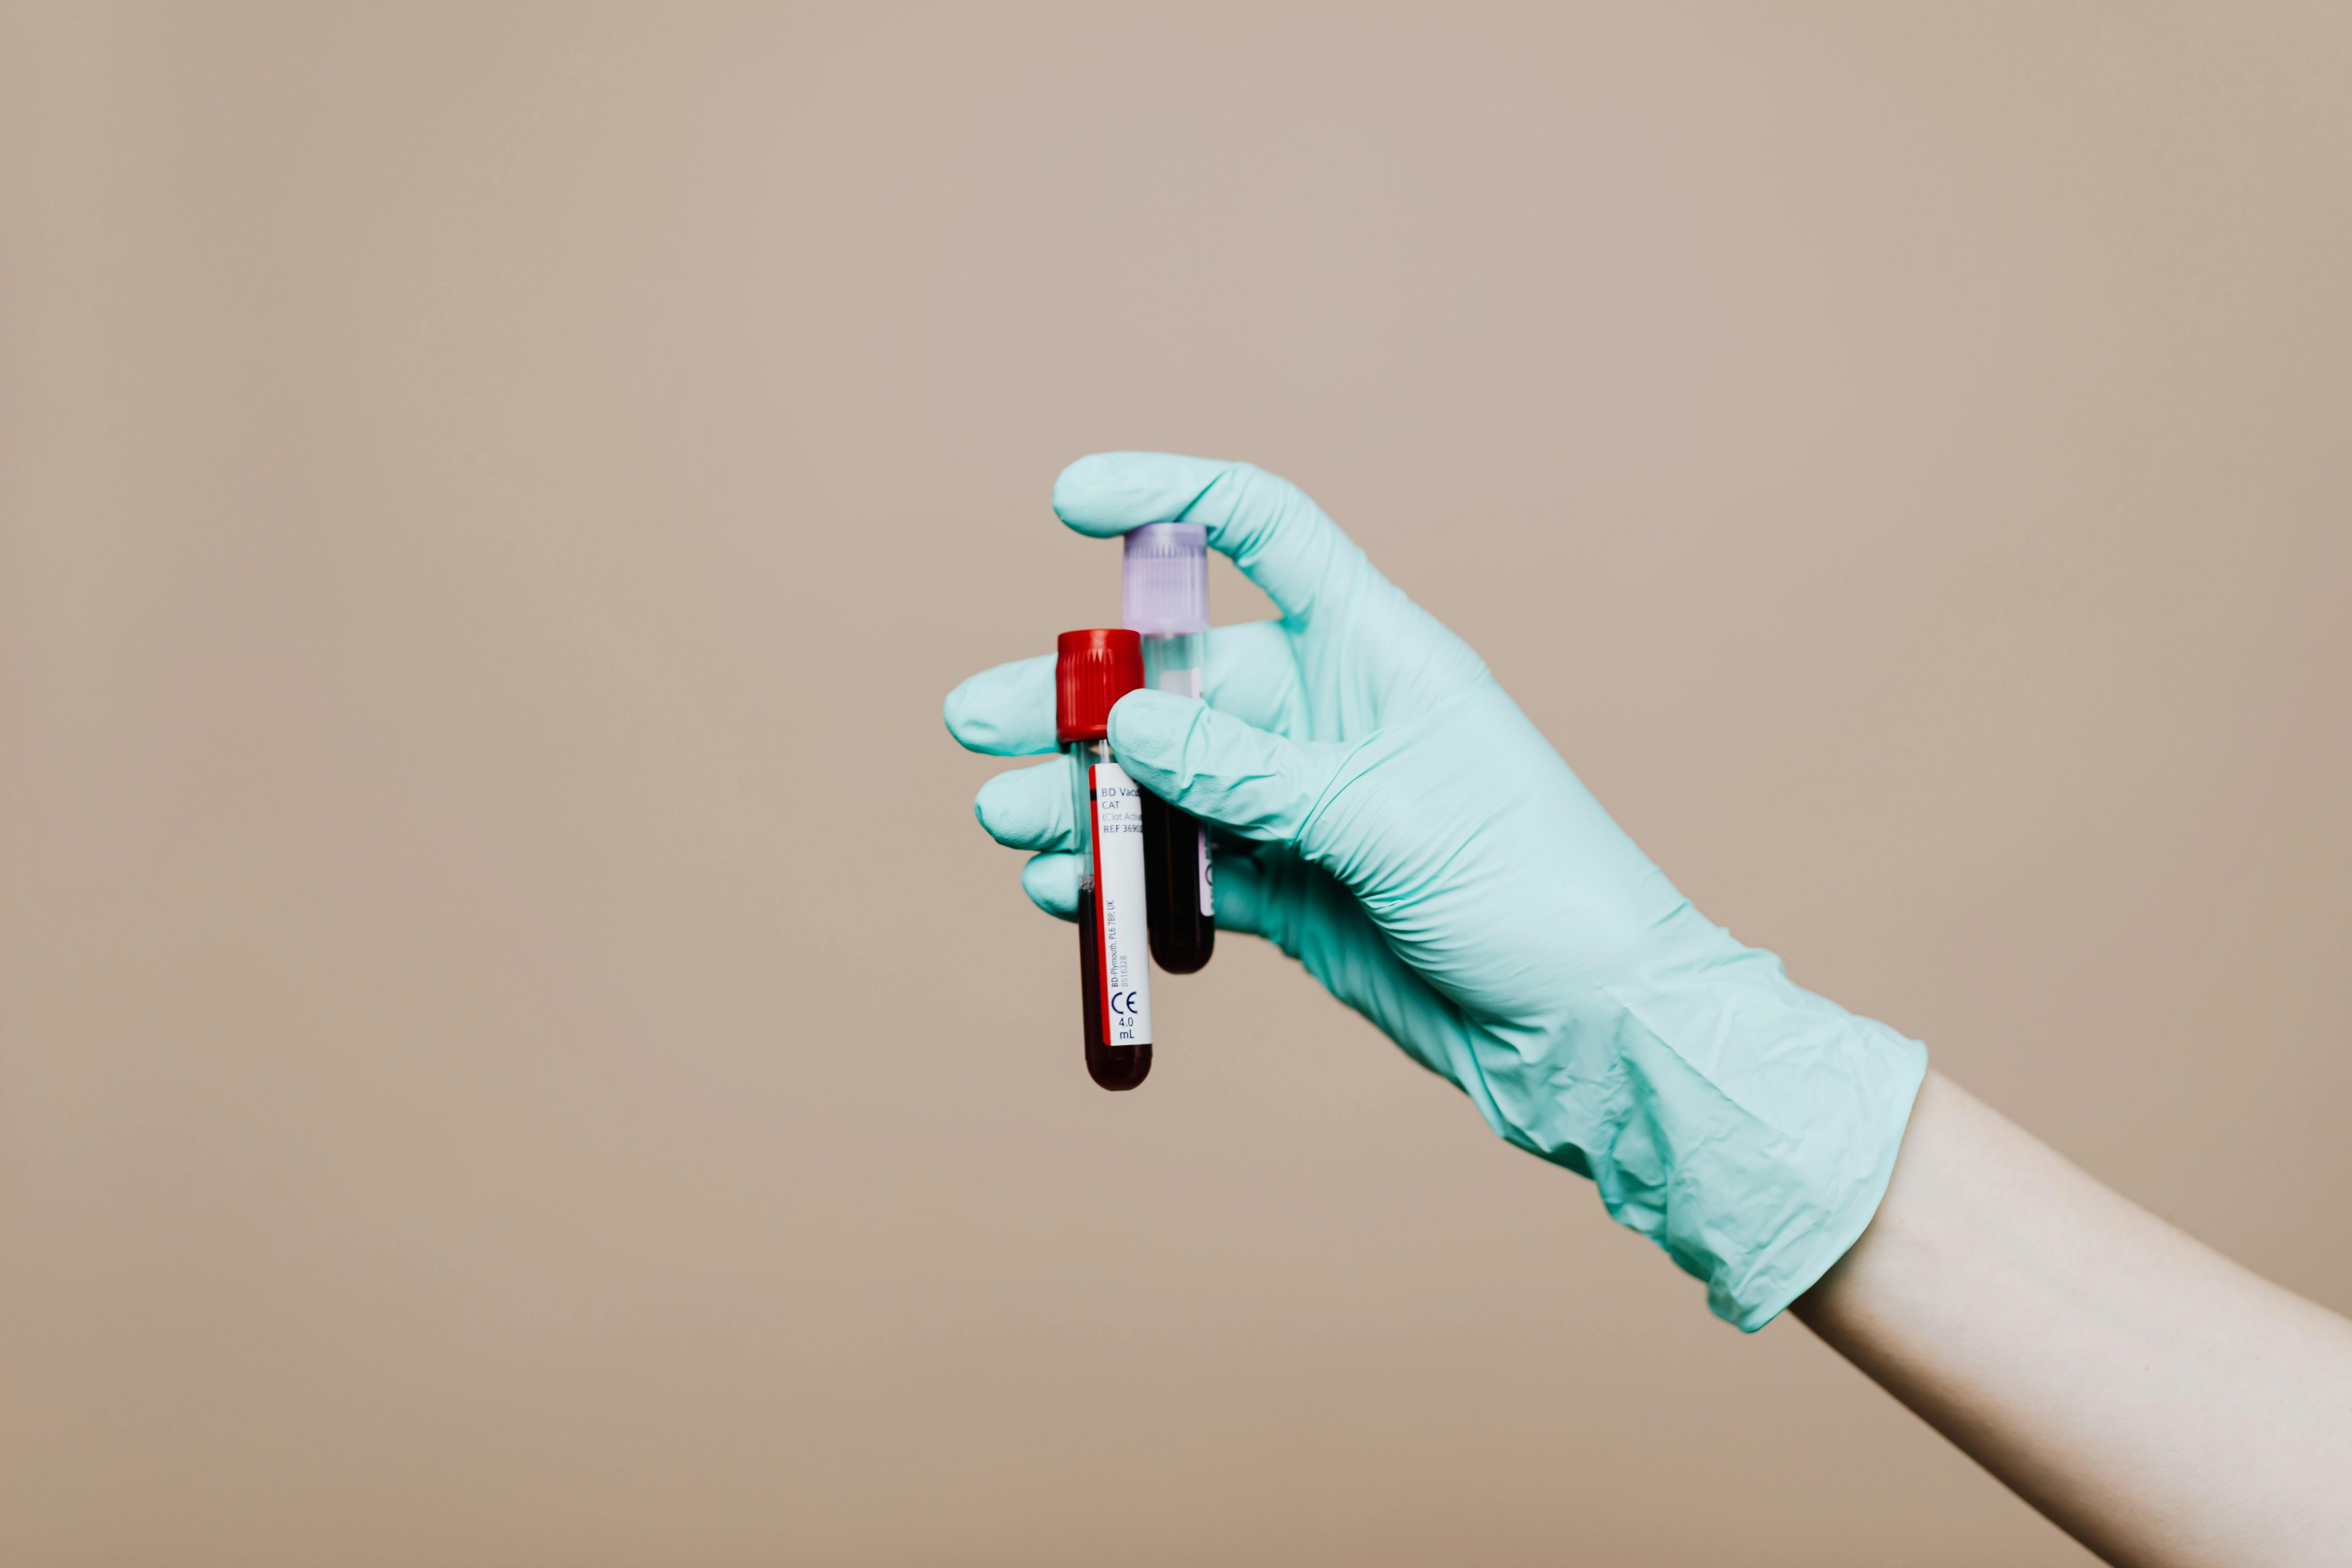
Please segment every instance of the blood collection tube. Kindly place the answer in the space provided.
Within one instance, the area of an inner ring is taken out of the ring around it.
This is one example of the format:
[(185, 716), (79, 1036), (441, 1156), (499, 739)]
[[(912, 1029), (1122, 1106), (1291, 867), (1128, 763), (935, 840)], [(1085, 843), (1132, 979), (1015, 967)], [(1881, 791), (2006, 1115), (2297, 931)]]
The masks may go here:
[[(1208, 626), (1205, 526), (1198, 523), (1165, 523), (1139, 526), (1124, 536), (1122, 624), (1140, 635), (1144, 683), (1152, 689), (1201, 697)], [(1212, 957), (1215, 932), (1208, 833), (1193, 817), (1147, 792), (1142, 798), (1150, 952), (1162, 969), (1179, 974), (1199, 972)]]
[(1152, 1058), (1142, 804), (1148, 796), (1112, 758), (1106, 736), (1108, 717), (1118, 699), (1143, 683), (1143, 659), (1138, 634), (1122, 628), (1064, 632), (1057, 640), (1056, 729), (1061, 750), (1068, 756), (1081, 872), (1078, 914), (1086, 1063), (1091, 1078), (1105, 1090), (1132, 1089), (1147, 1077)]

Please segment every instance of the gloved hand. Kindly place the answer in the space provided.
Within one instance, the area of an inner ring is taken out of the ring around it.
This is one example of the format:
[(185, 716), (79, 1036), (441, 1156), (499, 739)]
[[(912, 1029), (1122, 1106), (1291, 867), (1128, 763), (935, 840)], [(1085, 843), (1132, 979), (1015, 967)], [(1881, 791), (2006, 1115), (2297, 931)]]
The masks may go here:
[[(1209, 635), (1204, 701), (1141, 689), (1118, 701), (1108, 741), (1126, 771), (1154, 794), (1245, 843), (1221, 845), (1215, 869), (1218, 924), (1270, 940), (1421, 1062), (1457, 1084), (1503, 1138), (1594, 1180), (1607, 1209), (1707, 1284), (1711, 1309), (1744, 1330), (1759, 1329), (1819, 1279), (1862, 1234), (1884, 1193), (1927, 1060), (1924, 1047), (1793, 985), (1772, 953), (1746, 947), (1699, 914), (1616, 826), (1466, 645), (1400, 592), (1304, 493), (1254, 467), (1167, 455), (1115, 452), (1080, 459), (1055, 485), (1055, 510), (1078, 532), (1108, 537), (1150, 521), (1193, 521), (1282, 610), (1281, 620), (1221, 627)], [(1066, 777), (1060, 759), (991, 779), (975, 802), (980, 823), (1001, 843), (1037, 851), (1022, 878), (1035, 903), (1072, 919), (1078, 888)], [(1008, 757), (1055, 750), (1051, 655), (977, 674), (946, 699), (947, 727), (969, 749)]]

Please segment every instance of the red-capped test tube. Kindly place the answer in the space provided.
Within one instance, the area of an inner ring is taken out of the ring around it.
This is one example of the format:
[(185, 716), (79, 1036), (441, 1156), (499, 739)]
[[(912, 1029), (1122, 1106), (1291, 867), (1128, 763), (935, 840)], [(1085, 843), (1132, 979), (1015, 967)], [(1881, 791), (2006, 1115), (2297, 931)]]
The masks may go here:
[(1070, 763), (1074, 815), (1082, 865), (1078, 910), (1086, 1063), (1091, 1078), (1105, 1090), (1129, 1090), (1149, 1074), (1152, 1058), (1148, 920), (1141, 790), (1112, 758), (1107, 741), (1107, 717), (1118, 698), (1144, 684), (1139, 634), (1126, 629), (1090, 629), (1063, 633), (1056, 643), (1056, 737)]

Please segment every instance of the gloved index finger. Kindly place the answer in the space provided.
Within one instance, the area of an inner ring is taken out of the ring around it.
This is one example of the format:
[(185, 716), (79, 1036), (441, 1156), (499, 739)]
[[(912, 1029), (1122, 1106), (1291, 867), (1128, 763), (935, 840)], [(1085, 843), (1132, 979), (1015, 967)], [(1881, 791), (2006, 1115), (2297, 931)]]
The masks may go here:
[(1208, 543), (1228, 555), (1274, 602), (1288, 621), (1310, 624), (1318, 605), (1347, 602), (1376, 571), (1360, 548), (1298, 488), (1250, 464), (1160, 453), (1112, 452), (1084, 457), (1065, 469), (1054, 487), (1054, 510), (1070, 528), (1092, 535), (1111, 537), (1147, 523), (1181, 521), (1206, 524)]
[(969, 678), (949, 694), (943, 705), (943, 719), (951, 735), (967, 749), (991, 755), (1015, 756), (1052, 752), (1057, 749), (1054, 685), (1055, 655), (1046, 654), (1003, 664)]

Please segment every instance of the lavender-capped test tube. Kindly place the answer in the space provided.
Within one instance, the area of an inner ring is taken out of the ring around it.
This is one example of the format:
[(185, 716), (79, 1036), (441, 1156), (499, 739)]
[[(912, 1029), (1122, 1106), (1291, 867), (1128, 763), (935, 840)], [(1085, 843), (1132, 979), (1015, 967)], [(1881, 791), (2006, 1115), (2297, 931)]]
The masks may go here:
[[(1146, 524), (1125, 534), (1121, 625), (1140, 635), (1146, 687), (1190, 697), (1202, 697), (1208, 628), (1206, 529), (1202, 523)], [(1171, 973), (1193, 973), (1209, 963), (1214, 944), (1213, 879), (1208, 833), (1196, 820), (1145, 791), (1142, 796), (1150, 952), (1160, 967)]]

